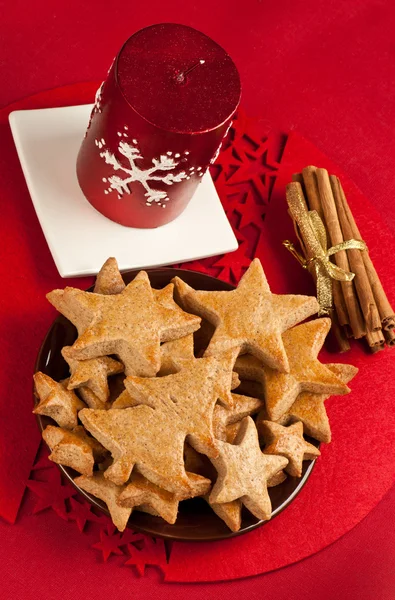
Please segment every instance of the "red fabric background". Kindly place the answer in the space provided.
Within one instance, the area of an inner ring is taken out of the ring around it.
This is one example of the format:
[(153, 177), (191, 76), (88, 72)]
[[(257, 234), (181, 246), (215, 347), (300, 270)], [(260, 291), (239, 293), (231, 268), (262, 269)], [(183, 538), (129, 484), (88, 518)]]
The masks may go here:
[[(296, 129), (311, 139), (338, 163), (376, 205), (392, 227), (395, 223), (392, 211), (394, 144), (392, 125), (394, 121), (394, 50), (392, 35), (395, 23), (395, 13), (392, 3), (369, 0), (264, 3), (260, 1), (200, 3), (171, 2), (96, 7), (92, 2), (46, 3), (42, 0), (30, 5), (18, 0), (2, 9), (0, 44), (0, 105), (55, 84), (101, 78), (121, 42), (131, 31), (154, 21), (173, 20), (193, 25), (212, 36), (226, 47), (238, 64), (244, 84), (244, 106), (249, 114), (261, 115), (273, 128)], [(89, 597), (93, 589), (96, 598), (125, 597), (179, 596), (202, 597), (235, 597), (241, 593), (258, 598), (365, 598), (394, 599), (394, 529), (386, 526), (395, 505), (395, 497), (392, 491), (366, 520), (332, 547), (299, 564), (269, 575), (231, 584), (191, 587), (158, 585), (155, 579), (126, 581), (125, 571), (110, 564), (92, 567), (90, 557), (81, 552), (82, 536), (72, 534), (69, 526), (50, 513), (44, 524), (40, 517), (27, 517), (33, 538), (26, 539), (25, 520), (12, 527), (0, 522), (3, 586), (0, 597), (71, 597)], [(8, 231), (2, 239), (3, 258), (0, 279), (8, 292), (11, 271), (15, 282), (23, 283), (29, 270), (51, 287), (57, 280), (52, 261), (48, 260), (45, 242), (38, 228), (22, 179), (12, 180), (12, 188), (1, 187), (1, 201), (20, 223), (20, 229)], [(29, 315), (26, 310), (26, 291), (9, 301), (3, 300), (2, 340), (22, 347), (20, 362), (25, 372), (29, 372), (41, 333), (53, 316), (47, 312), (43, 320), (37, 317), (37, 309), (43, 301), (34, 287), (29, 289)], [(10, 395), (10, 402), (22, 402), (13, 392), (12, 370), (19, 366), (13, 364), (2, 394)], [(15, 157), (1, 156), (0, 172), (7, 172), (10, 162), (16, 167)], [(7, 253), (11, 239), (21, 248), (15, 255)], [(12, 308), (13, 320), (3, 318)], [(8, 193), (12, 190), (13, 202), (7, 204)], [(63, 569), (53, 568), (63, 559)], [(27, 377), (23, 389), (31, 389)], [(52, 578), (49, 584), (45, 581), (49, 573)]]
[[(22, 108), (70, 105), (77, 98), (82, 102), (91, 102), (96, 85), (89, 84), (81, 86), (69, 86), (50, 93), (45, 92), (13, 104), (0, 111), (0, 142), (2, 150), (0, 157), (0, 171), (2, 215), (0, 225), (1, 235), (0, 290), (3, 296), (0, 305), (0, 337), (2, 341), (0, 356), (3, 366), (0, 382), (0, 415), (3, 434), (0, 438), (0, 491), (0, 515), (11, 523), (15, 521), (17, 512), (40, 440), (38, 429), (31, 427), (32, 419), (30, 411), (26, 409), (26, 400), (31, 394), (32, 386), (31, 375), (37, 353), (47, 327), (54, 313), (46, 311), (45, 290), (62, 285), (35, 214), (20, 167), (8, 123), (9, 111)], [(18, 461), (12, 459), (17, 446)], [(14, 407), (14, 411), (9, 411), (9, 401)]]

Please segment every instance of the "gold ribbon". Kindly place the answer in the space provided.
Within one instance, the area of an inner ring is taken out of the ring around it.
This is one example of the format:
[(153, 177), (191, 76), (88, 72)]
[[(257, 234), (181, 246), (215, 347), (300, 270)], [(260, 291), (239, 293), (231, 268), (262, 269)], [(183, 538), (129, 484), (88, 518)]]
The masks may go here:
[[(368, 249), (364, 241), (352, 239), (348, 240), (327, 249), (327, 237), (324, 225), (320, 217), (316, 211), (307, 211), (300, 197), (297, 214), (293, 214), (300, 230), (300, 234), (297, 232), (302, 248), (308, 248), (311, 255), (310, 259), (305, 259), (295, 248), (292, 242), (286, 240), (282, 243), (293, 255), (303, 267), (315, 273), (317, 282), (317, 299), (320, 307), (319, 316), (330, 314), (332, 307), (332, 280), (343, 281), (350, 281), (354, 278), (355, 274), (351, 272), (347, 272), (330, 261), (330, 256), (340, 251), (351, 249), (364, 250)], [(292, 213), (296, 212), (291, 209)]]

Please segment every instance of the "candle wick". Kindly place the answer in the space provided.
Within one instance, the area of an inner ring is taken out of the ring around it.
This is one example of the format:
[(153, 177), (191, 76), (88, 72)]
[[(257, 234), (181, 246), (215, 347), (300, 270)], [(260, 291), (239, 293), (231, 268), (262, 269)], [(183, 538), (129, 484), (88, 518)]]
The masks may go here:
[(204, 59), (200, 59), (200, 60), (185, 71), (178, 74), (176, 80), (180, 83), (184, 82), (185, 79), (188, 74), (192, 72), (195, 68), (206, 63)]

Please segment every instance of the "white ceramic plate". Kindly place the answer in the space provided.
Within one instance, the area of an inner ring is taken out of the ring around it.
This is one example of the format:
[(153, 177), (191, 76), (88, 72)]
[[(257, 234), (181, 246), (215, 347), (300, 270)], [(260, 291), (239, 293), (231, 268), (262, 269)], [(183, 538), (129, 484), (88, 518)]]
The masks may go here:
[(97, 273), (105, 260), (110, 256), (116, 256), (120, 270), (124, 270), (167, 265), (225, 253), (238, 249), (237, 241), (225, 214), (210, 175), (206, 172), (197, 191), (184, 212), (175, 221), (156, 229), (138, 229), (125, 227), (109, 220), (94, 209), (85, 198), (79, 187), (76, 175), (76, 158), (90, 115), (91, 105), (60, 108), (15, 111), (10, 114), (9, 119), (13, 136), (28, 188), (39, 220), (57, 268), (62, 277), (80, 276)]

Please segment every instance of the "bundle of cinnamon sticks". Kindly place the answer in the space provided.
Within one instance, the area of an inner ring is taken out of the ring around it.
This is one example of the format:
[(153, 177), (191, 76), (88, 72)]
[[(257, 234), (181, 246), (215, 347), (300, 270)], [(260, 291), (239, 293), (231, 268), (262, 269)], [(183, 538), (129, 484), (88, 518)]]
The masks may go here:
[[(371, 351), (376, 352), (384, 348), (385, 344), (389, 346), (395, 345), (395, 314), (389, 302), (369, 254), (368, 250), (349, 249), (336, 252), (330, 259), (340, 268), (355, 275), (352, 281), (339, 281), (332, 279), (333, 308), (330, 312), (334, 332), (341, 352), (350, 349), (349, 338), (365, 338)], [(329, 246), (335, 246), (349, 240), (363, 240), (349, 206), (339, 178), (334, 175), (329, 175), (326, 169), (309, 166), (293, 176), (293, 182), (287, 186), (287, 198), (290, 214), (293, 219), (307, 264), (315, 258), (307, 240), (303, 236), (298, 225), (298, 211), (293, 200), (296, 192), (300, 202), (305, 204), (307, 211), (316, 211), (324, 224)]]

